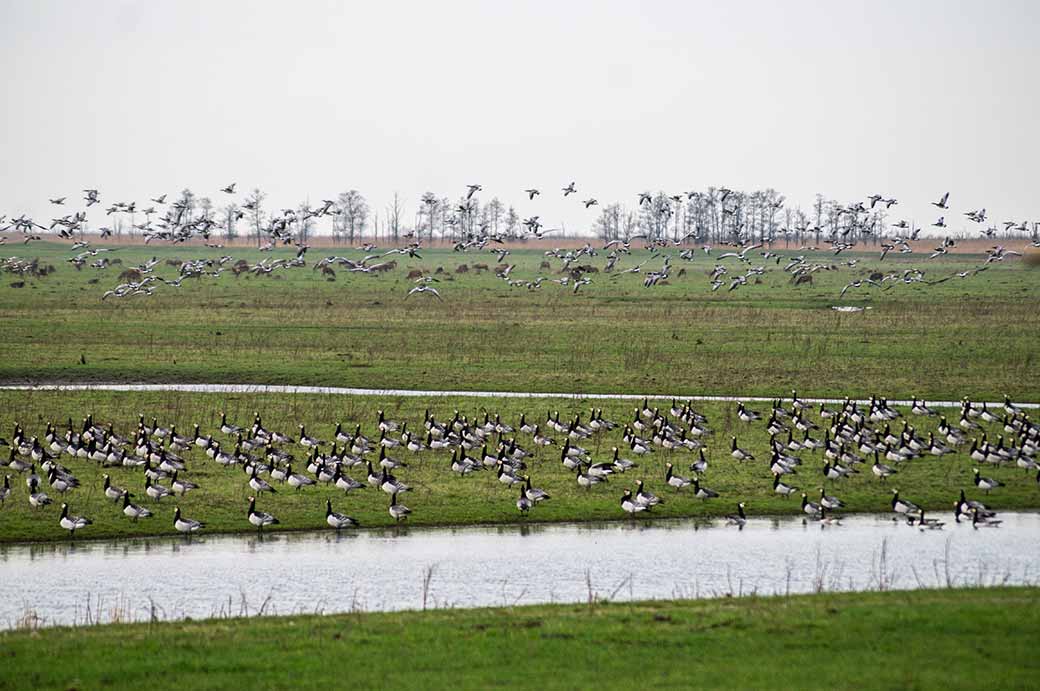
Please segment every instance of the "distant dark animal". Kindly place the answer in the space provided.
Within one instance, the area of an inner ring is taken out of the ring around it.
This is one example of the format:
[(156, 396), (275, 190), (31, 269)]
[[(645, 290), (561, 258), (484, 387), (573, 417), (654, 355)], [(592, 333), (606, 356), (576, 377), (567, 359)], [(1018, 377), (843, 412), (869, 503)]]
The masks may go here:
[(551, 265), (550, 262), (546, 261), (542, 261), (539, 268), (542, 269), (551, 269)]
[(489, 271), (489, 265), (481, 263), (477, 263), (472, 266), (474, 271), (478, 272), (485, 271)]
[(141, 271), (135, 268), (131, 268), (123, 271), (119, 276), (119, 280), (129, 282), (139, 283), (143, 277)]
[(420, 278), (424, 275), (424, 271), (419, 269), (414, 269), (408, 272), (406, 277), (408, 280), (412, 280)]
[(455, 273), (459, 274), (464, 273), (468, 273), (469, 269), (468, 265), (464, 264), (461, 264), (456, 268)]
[(810, 274), (801, 274), (793, 278), (794, 285), (798, 285), (807, 284), (813, 287), (814, 283), (813, 276)]

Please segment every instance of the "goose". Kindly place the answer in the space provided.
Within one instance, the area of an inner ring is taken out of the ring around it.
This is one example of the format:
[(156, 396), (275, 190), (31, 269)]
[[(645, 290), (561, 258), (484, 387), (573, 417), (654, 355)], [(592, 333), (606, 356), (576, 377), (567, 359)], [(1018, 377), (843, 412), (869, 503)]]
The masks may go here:
[(761, 419), (761, 414), (755, 411), (747, 409), (742, 403), (738, 403), (737, 410), (738, 417), (742, 422), (750, 423)]
[(899, 498), (899, 489), (892, 489), (893, 497), (891, 501), (892, 510), (897, 513), (904, 514), (918, 513), (920, 511), (920, 507), (910, 501)]
[(525, 488), (521, 487), (519, 492), (519, 496), (516, 502), (516, 506), (522, 515), (526, 515), (534, 505), (534, 502), (527, 496)]
[(262, 478), (258, 477), (257, 473), (258, 471), (256, 466), (253, 466), (250, 473), (249, 486), (255, 491), (259, 493), (265, 492), (276, 493), (275, 488), (268, 482)]
[(190, 491), (198, 489), (199, 485), (193, 482), (183, 480), (178, 478), (178, 471), (174, 470), (171, 477), (171, 489), (175, 495), (176, 494), (183, 496)]
[(807, 494), (802, 493), (802, 501), (801, 506), (804, 513), (813, 517), (817, 516), (821, 513), (822, 507), (818, 504), (807, 499)]
[(399, 493), (409, 492), (411, 488), (407, 485), (401, 482), (386, 469), (384, 468), (381, 472), (379, 487), (386, 493), (395, 495)]
[[(298, 473), (293, 473), (291, 464), (288, 464), (286, 468), (286, 482), (292, 487), (297, 490), (307, 486), (315, 485), (318, 482), (314, 479)], [(337, 465), (334, 472), (334, 478), (339, 471), (339, 467)]]
[(745, 509), (745, 503), (740, 501), (737, 505), (737, 514), (727, 516), (727, 525), (734, 525), (741, 529), (746, 525), (747, 519), (744, 509)]
[(366, 461), (367, 471), (366, 479), (370, 487), (380, 487), (382, 480), (382, 475), (375, 473), (372, 467), (371, 461)]
[(220, 431), (226, 435), (230, 436), (234, 436), (242, 432), (242, 428), (236, 425), (229, 424), (226, 419), (226, 413), (221, 412), (221, 418)]
[(651, 504), (641, 502), (637, 498), (633, 498), (632, 493), (630, 489), (626, 489), (621, 498), (620, 503), (621, 509), (630, 515), (634, 515), (636, 513), (648, 510)]
[(984, 503), (973, 500), (967, 500), (964, 490), (961, 488), (959, 498), (955, 503), (955, 518), (959, 519), (959, 515), (968, 515), (971, 511), (976, 510), (980, 512), (984, 517), (992, 517), (996, 515), (994, 511), (990, 510)]
[(606, 477), (589, 473), (582, 472), (583, 465), (580, 461), (576, 468), (576, 481), (579, 486), (583, 487), (587, 490), (597, 484), (608, 481)]
[(505, 485), (510, 486), (517, 484), (524, 484), (523, 480), (515, 475), (510, 466), (499, 460), (496, 464), (497, 468), (496, 473), (498, 480)]
[(331, 500), (326, 498), (326, 522), (330, 527), (334, 528), (338, 531), (345, 527), (354, 528), (359, 527), (359, 523), (353, 518), (344, 514), (332, 511)]
[(975, 509), (971, 509), (972, 521), (972, 526), (974, 529), (983, 528), (997, 528), (1002, 522), (1002, 520), (995, 519), (984, 515), (979, 511)]
[(397, 430), (399, 426), (397, 422), (391, 420), (387, 420), (383, 410), (378, 410), (378, 416), (377, 427), (384, 432), (392, 432)]
[(359, 489), (363, 489), (366, 487), (361, 483), (346, 475), (342, 474), (338, 466), (334, 469), (333, 482), (337, 488), (341, 489), (346, 493)]
[(407, 466), (406, 464), (392, 457), (386, 455), (386, 447), (380, 447), (380, 452), (378, 462), (380, 467), (390, 470)]
[(875, 451), (874, 457), (874, 462), (871, 469), (874, 475), (879, 478), (883, 483), (890, 476), (897, 473), (895, 469), (882, 463), (879, 461), (877, 452)]
[(828, 461), (824, 465), (822, 471), (824, 475), (827, 479), (834, 480), (846, 478), (850, 475), (854, 473), (853, 469), (848, 468), (841, 465), (836, 462), (832, 464)]
[(271, 525), (279, 524), (279, 520), (271, 514), (266, 512), (256, 511), (255, 507), (256, 501), (255, 497), (249, 497), (249, 507), (247, 516), (250, 523), (258, 528), (258, 533), (262, 532), (263, 527)]
[(20, 473), (24, 472), (30, 468), (33, 465), (16, 458), (17, 448), (12, 447), (9, 454), (8, 467), (13, 470)]
[(152, 516), (152, 512), (148, 509), (134, 504), (130, 502), (130, 493), (124, 490), (122, 494), (123, 506), (122, 513), (136, 523), (139, 518), (147, 518)]
[(991, 490), (1005, 485), (1003, 483), (991, 478), (981, 476), (978, 468), (974, 468), (974, 484), (979, 488), (985, 491), (987, 495)]
[(31, 507), (35, 509), (51, 504), (52, 500), (46, 493), (38, 491), (38, 481), (33, 481), (29, 486), (29, 503)]
[(407, 518), (408, 515), (412, 513), (412, 510), (405, 505), (397, 503), (397, 492), (393, 492), (391, 495), (391, 502), (389, 506), (389, 515), (397, 522)]
[(840, 525), (840, 519), (836, 517), (826, 514), (827, 509), (821, 506), (819, 514), (817, 517), (818, 522), (821, 523), (821, 527), (833, 525)]
[(780, 495), (786, 498), (793, 494), (798, 492), (799, 488), (788, 485), (781, 480), (781, 474), (774, 474), (773, 489), (775, 493)]
[(689, 464), (689, 469), (699, 474), (702, 474), (706, 472), (708, 468), (708, 461), (704, 454), (704, 448), (702, 447), (698, 449), (699, 458)]
[(614, 471), (623, 473), (639, 466), (633, 461), (619, 456), (619, 451), (618, 447), (613, 447), (613, 455), (611, 465)]
[[(920, 530), (940, 530), (946, 524), (938, 519), (926, 518), (925, 513), (923, 509), (921, 509), (917, 518), (917, 524)], [(910, 522), (912, 518), (908, 517), (908, 522)]]
[(80, 529), (92, 524), (92, 520), (87, 517), (70, 515), (67, 503), (63, 503), (59, 520), (60, 527), (68, 531), (73, 538), (76, 530)]
[(532, 487), (530, 477), (525, 474), (524, 479), (526, 483), (525, 492), (526, 497), (532, 502), (536, 504), (550, 499), (551, 497), (548, 493), (541, 489)]
[(417, 453), (428, 449), (428, 447), (412, 437), (411, 433), (405, 433), (403, 436), (403, 442), (407, 450), (413, 453)]
[(738, 447), (737, 444), (737, 440), (734, 435), (731, 439), (731, 455), (735, 460), (743, 462), (744, 461), (750, 461), (754, 460), (754, 456), (745, 450)]
[(831, 510), (839, 509), (845, 507), (844, 502), (837, 497), (832, 495), (826, 495), (824, 488), (819, 488), (820, 496), (820, 504), (823, 508)]
[(461, 449), (461, 456), (458, 451), (453, 451), (450, 463), (451, 470), (460, 476), (464, 476), (477, 470), (479, 466), (465, 455), (465, 449)]
[(665, 503), (665, 502), (652, 493), (645, 490), (643, 481), (639, 480), (637, 483), (637, 491), (635, 497), (635, 501), (639, 504), (644, 506), (648, 509), (654, 506)]
[(48, 472), (48, 481), (52, 488), (62, 494), (79, 487), (79, 481), (71, 475), (59, 474), (56, 468), (52, 467)]
[(313, 448), (321, 446), (325, 444), (325, 442), (316, 438), (308, 436), (305, 431), (305, 426), (301, 423), (299, 426), (300, 433), (299, 444), (308, 448)]
[(931, 455), (940, 456), (955, 453), (955, 450), (934, 439), (934, 433), (929, 432), (927, 450)]
[(170, 489), (161, 485), (153, 483), (152, 479), (146, 476), (145, 481), (145, 490), (147, 495), (157, 502), (158, 502), (164, 497), (171, 495)]
[(678, 490), (690, 485), (692, 480), (678, 475), (673, 474), (673, 465), (670, 463), (666, 463), (666, 471), (665, 478), (667, 484)]
[(694, 477), (692, 483), (694, 490), (694, 496), (702, 501), (719, 497), (720, 493), (700, 485), (699, 478)]
[(114, 502), (122, 498), (126, 491), (124, 489), (111, 484), (110, 477), (107, 473), (103, 477), (103, 488), (106, 498)]
[(2, 487), (0, 487), (0, 504), (3, 504), (11, 494), (10, 483), (10, 475), (5, 475), (4, 478)]
[(179, 507), (175, 507), (173, 526), (179, 532), (189, 534), (197, 532), (204, 528), (205, 524), (197, 520), (182, 517), (181, 512)]
[(1014, 415), (1018, 413), (1019, 409), (1011, 400), (1006, 393), (1004, 396), (1003, 408), (1005, 412), (1009, 415)]

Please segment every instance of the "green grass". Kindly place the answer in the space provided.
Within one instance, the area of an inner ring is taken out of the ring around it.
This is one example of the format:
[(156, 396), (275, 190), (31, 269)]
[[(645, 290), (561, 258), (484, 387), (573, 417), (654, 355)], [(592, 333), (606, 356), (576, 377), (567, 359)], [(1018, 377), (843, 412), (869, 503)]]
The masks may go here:
[[(703, 484), (722, 493), (722, 498), (704, 503), (664, 485), (665, 463), (674, 462), (678, 473), (689, 476), (690, 453), (661, 450), (639, 461), (641, 467), (588, 491), (577, 486), (574, 475), (561, 466), (558, 449), (540, 450), (528, 465), (534, 483), (553, 496), (523, 519), (515, 509), (516, 492), (501, 485), (491, 471), (460, 478), (450, 472), (447, 452), (424, 452), (417, 457), (404, 450), (392, 453), (411, 465), (396, 474), (414, 489), (401, 498), (414, 512), (408, 522), (413, 525), (444, 525), (625, 519), (618, 505), (621, 492), (641, 478), (667, 502), (653, 511), (655, 516), (713, 517), (732, 513), (736, 502), (744, 500), (750, 515), (792, 514), (801, 511), (798, 498), (783, 499), (772, 493), (764, 423), (745, 424), (736, 417), (734, 404), (706, 403), (695, 406), (708, 417), (715, 434), (707, 441), (710, 466)], [(561, 411), (561, 420), (587, 411), (593, 403), (618, 423), (632, 420), (634, 402), (452, 398), (424, 400), (419, 398), (376, 399), (361, 397), (309, 395), (222, 395), (218, 394), (0, 391), (0, 433), (8, 438), (16, 420), (31, 435), (43, 436), (47, 421), (54, 421), (63, 432), (69, 416), (78, 423), (90, 411), (96, 423), (113, 423), (116, 431), (131, 437), (140, 413), (189, 435), (195, 422), (219, 439), (219, 412), (226, 409), (230, 421), (249, 425), (254, 411), (262, 412), (265, 427), (298, 436), (297, 423), (306, 423), (308, 434), (330, 441), (337, 420), (348, 430), (357, 422), (370, 437), (375, 434), (376, 408), (385, 407), (388, 417), (408, 423), (408, 429), (419, 429), (427, 406), (439, 420), (449, 420), (454, 409), (480, 421), (486, 411), (515, 426), (523, 411), (531, 422), (543, 421), (548, 409)], [(207, 522), (209, 532), (236, 532), (253, 530), (246, 520), (247, 496), (252, 493), (241, 470), (227, 470), (196, 449), (188, 453), (188, 470), (181, 476), (202, 485), (195, 493), (156, 505), (145, 496), (142, 472), (123, 468), (105, 469), (92, 462), (63, 456), (63, 461), (81, 480), (82, 486), (66, 495), (73, 512), (91, 517), (95, 523), (82, 531), (79, 538), (111, 538), (173, 533), (171, 517), (176, 503), (187, 516)], [(817, 499), (820, 486), (846, 500), (850, 512), (888, 512), (892, 486), (899, 487), (903, 496), (950, 519), (954, 499), (963, 487), (972, 498), (983, 496), (972, 484), (972, 463), (964, 451), (949, 458), (928, 457), (907, 462), (889, 484), (883, 484), (863, 465), (862, 474), (842, 482), (823, 482), (821, 453), (801, 453), (805, 464), (791, 481)], [(274, 513), (282, 522), (278, 529), (324, 529), (324, 501), (331, 496), (336, 509), (352, 515), (368, 527), (390, 525), (387, 494), (371, 488), (344, 496), (341, 491), (323, 486), (297, 491), (279, 485), (277, 495), (260, 497), (260, 508)], [(59, 503), (38, 511), (29, 508), (24, 477), (11, 472), (13, 495), (0, 509), (0, 542), (68, 539), (57, 523)], [(983, 473), (1007, 483), (983, 499), (999, 510), (1040, 508), (1040, 487), (1032, 474), (1015, 467), (985, 467)], [(155, 509), (155, 517), (132, 524), (101, 492), (103, 472), (108, 472), (116, 485), (132, 489), (140, 503)], [(612, 446), (621, 445), (620, 429), (584, 442), (595, 460), (610, 460)], [(728, 456), (731, 433), (759, 459), (741, 465)], [(925, 438), (937, 422), (915, 418), (911, 421)], [(364, 481), (364, 467), (347, 471), (353, 478)], [(996, 441), (1000, 425), (987, 425), (991, 441)], [(534, 450), (528, 435), (517, 435), (521, 445)], [(290, 449), (299, 457), (307, 455), (301, 446)], [(306, 471), (302, 459), (294, 469)]]
[[(398, 271), (377, 277), (338, 271), (334, 282), (307, 267), (260, 278), (226, 274), (217, 280), (187, 281), (180, 290), (161, 288), (153, 297), (100, 301), (101, 292), (117, 284), (120, 271), (154, 255), (161, 259), (221, 256), (221, 250), (178, 247), (124, 248), (110, 254), (124, 262), (116, 268), (76, 271), (63, 260), (72, 255), (66, 246), (39, 242), (28, 247), (0, 247), (0, 256), (37, 257), (59, 270), (18, 290), (8, 286), (18, 278), (6, 274), (0, 288), (0, 382), (93, 381), (259, 383), (426, 389), (753, 394), (770, 395), (797, 386), (803, 395), (864, 396), (881, 389), (891, 397), (997, 397), (1005, 393), (1024, 400), (1040, 400), (1036, 337), (1040, 330), (1040, 281), (1020, 263), (996, 264), (974, 278), (933, 285), (895, 285), (891, 290), (853, 289), (839, 301), (839, 291), (850, 279), (921, 266), (932, 280), (979, 265), (981, 256), (961, 255), (930, 261), (920, 254), (879, 259), (875, 253), (859, 254), (857, 267), (816, 273), (814, 286), (794, 287), (774, 263), (760, 285), (711, 293), (706, 274), (716, 261), (701, 254), (690, 264), (678, 260), (670, 285), (645, 290), (640, 273), (613, 278), (600, 272), (578, 294), (547, 281), (539, 292), (510, 287), (490, 274), (454, 274), (457, 264), (495, 263), (493, 254), (426, 250), (423, 259), (401, 260)], [(447, 269), (439, 286), (445, 300), (417, 296), (405, 301), (409, 268)], [(517, 265), (512, 278), (557, 277), (558, 261), (550, 272), (539, 268), (542, 252), (516, 249), (507, 259)], [(829, 306), (841, 303), (873, 307), (858, 314), (836, 314)], [(358, 250), (311, 250), (310, 262), (332, 253), (361, 258)], [(847, 258), (819, 252), (809, 259), (833, 265)], [(626, 268), (648, 258), (641, 250), (619, 264)], [(252, 260), (264, 256), (252, 249), (228, 252)], [(162, 264), (160, 274), (172, 278), (176, 269)], [(734, 260), (725, 260), (733, 273), (741, 269)], [(603, 254), (590, 261), (602, 268)]]
[(1040, 589), (998, 588), (976, 590), (945, 590), (615, 604), (535, 606), (516, 608), (290, 617), (88, 627), (0, 633), (0, 689), (103, 688), (196, 689), (240, 687), (259, 689), (294, 688), (628, 688), (691, 688), (1034, 689), (1040, 664), (1034, 648), (1040, 634)]

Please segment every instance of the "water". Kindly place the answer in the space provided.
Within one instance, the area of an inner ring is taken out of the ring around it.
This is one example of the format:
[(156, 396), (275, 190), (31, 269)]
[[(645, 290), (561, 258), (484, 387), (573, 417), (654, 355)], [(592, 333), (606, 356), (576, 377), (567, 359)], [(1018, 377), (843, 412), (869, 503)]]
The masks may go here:
[(795, 518), (751, 519), (743, 530), (716, 522), (670, 521), (366, 531), (223, 536), (24, 545), (0, 546), (0, 627), (12, 628), (32, 609), (39, 625), (79, 624), (96, 621), (200, 618), (213, 616), (419, 609), (426, 607), (468, 607), (586, 601), (591, 596), (616, 600), (814, 592), (820, 590), (899, 589), (957, 585), (1034, 584), (1040, 571), (1040, 513), (1003, 513), (1000, 528), (973, 530), (970, 524), (949, 523), (940, 531), (920, 531), (880, 515), (847, 516), (840, 526), (824, 527)]
[[(97, 383), (93, 384), (44, 384), (0, 385), (0, 390), (29, 391), (71, 391), (170, 392), (248, 394), (308, 394), (387, 397), (419, 397), (428, 398), (445, 397), (565, 399), (592, 400), (640, 400), (644, 399), (719, 402), (770, 403), (777, 399), (768, 397), (714, 395), (636, 394), (563, 392), (471, 391), (355, 388), (349, 387), (243, 384), (183, 384), (177, 383), (145, 384)], [(813, 404), (843, 404), (845, 399), (838, 398), (800, 398), (805, 402)], [(962, 401), (930, 401), (926, 404), (932, 408), (960, 408)], [(1032, 409), (1040, 408), (1040, 403), (1014, 402), (1017, 407)], [(889, 399), (888, 405), (909, 407), (912, 401)], [(1000, 410), (1004, 402), (986, 402), (987, 407)], [(869, 399), (853, 399), (859, 405), (869, 404)]]

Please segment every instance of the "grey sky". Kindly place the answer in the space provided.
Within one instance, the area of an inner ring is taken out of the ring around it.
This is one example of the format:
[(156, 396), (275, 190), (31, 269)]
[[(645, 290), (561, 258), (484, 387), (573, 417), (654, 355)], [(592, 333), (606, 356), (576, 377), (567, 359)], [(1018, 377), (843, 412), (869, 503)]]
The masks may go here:
[[(772, 186), (806, 209), (817, 191), (846, 202), (877, 192), (901, 199), (891, 213), (928, 225), (937, 215), (927, 202), (950, 190), (949, 222), (965, 210), (986, 206), (992, 220), (1040, 220), (1036, 166), (1040, 156), (1040, 3), (1028, 0), (977, 2), (496, 2), (70, 2), (0, 1), (0, 73), (6, 105), (0, 116), (0, 214), (53, 215), (46, 196), (82, 197), (81, 188), (98, 187), (104, 201), (139, 200), (188, 187), (223, 204), (219, 188), (235, 180), (241, 189), (260, 186), (279, 209), (357, 187), (379, 211), (397, 190), (413, 210), (424, 190), (455, 197), (474, 181), (521, 212), (576, 231), (591, 224), (598, 211), (559, 197), (558, 188), (576, 179), (580, 196), (635, 205), (639, 190), (685, 191), (719, 184), (743, 190)], [(521, 192), (532, 185), (548, 193), (532, 203)]]

